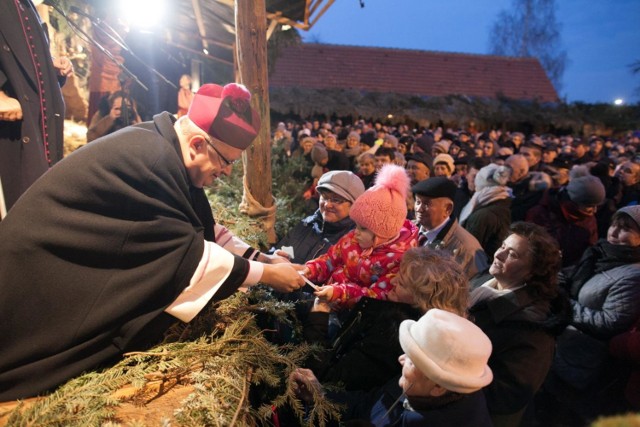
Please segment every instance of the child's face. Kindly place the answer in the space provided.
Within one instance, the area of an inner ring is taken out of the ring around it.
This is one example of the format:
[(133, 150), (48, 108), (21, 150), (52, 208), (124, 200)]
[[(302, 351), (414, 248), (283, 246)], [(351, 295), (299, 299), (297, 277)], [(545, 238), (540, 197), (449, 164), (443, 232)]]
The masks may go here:
[(355, 238), (357, 242), (362, 249), (366, 249), (370, 248), (374, 245), (375, 235), (372, 231), (358, 224), (357, 223), (355, 231)]
[(375, 156), (376, 162), (376, 169), (379, 170), (386, 164), (388, 164), (392, 163), (392, 159), (389, 156), (385, 155), (377, 155)]
[(372, 175), (375, 171), (375, 164), (373, 160), (369, 159), (362, 161), (359, 166), (361, 174), (365, 176)]

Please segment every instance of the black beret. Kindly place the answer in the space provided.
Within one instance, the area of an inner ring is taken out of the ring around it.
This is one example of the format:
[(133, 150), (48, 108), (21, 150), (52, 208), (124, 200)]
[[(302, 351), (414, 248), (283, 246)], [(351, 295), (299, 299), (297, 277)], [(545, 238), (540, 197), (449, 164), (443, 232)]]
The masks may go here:
[(422, 163), (428, 167), (430, 169), (431, 169), (433, 161), (432, 157), (428, 154), (424, 152), (419, 152), (421, 153), (413, 153), (406, 156), (405, 155), (405, 160), (407, 161), (412, 160), (416, 162)]
[(411, 191), (415, 194), (427, 197), (436, 198), (445, 197), (454, 200), (457, 189), (456, 183), (445, 177), (432, 177), (419, 182), (412, 186)]

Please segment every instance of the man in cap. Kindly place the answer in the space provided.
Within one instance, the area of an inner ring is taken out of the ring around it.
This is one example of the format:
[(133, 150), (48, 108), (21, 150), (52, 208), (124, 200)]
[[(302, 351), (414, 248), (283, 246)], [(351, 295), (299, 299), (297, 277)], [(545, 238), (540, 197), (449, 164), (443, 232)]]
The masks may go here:
[[(417, 183), (430, 177), (431, 173), (431, 169), (433, 158), (426, 153), (422, 152), (418, 152), (407, 155), (406, 159), (407, 163), (405, 168), (410, 179), (410, 185), (414, 185)], [(407, 196), (407, 219), (415, 219), (415, 214), (414, 208), (415, 200), (413, 194), (409, 193)]]
[(580, 165), (589, 162), (588, 150), (589, 152), (589, 142), (586, 140), (578, 139), (574, 139), (572, 144), (573, 150), (573, 157), (572, 161), (574, 165)]
[[(410, 425), (439, 426), (492, 426), (481, 389), (491, 383), (493, 375), (487, 363), (492, 351), (491, 341), (479, 328), (469, 321), (455, 314), (435, 308), (430, 310), (417, 321), (407, 319), (401, 323), (399, 333), (401, 346), (405, 353), (399, 359), (403, 372), (398, 380), (394, 379), (381, 388), (366, 392), (326, 392), (329, 399), (346, 405), (342, 413), (342, 421), (356, 421), (378, 426)], [(325, 393), (313, 372), (307, 369), (297, 369), (291, 376), (294, 388), (300, 398), (306, 402), (313, 402), (313, 397)]]
[(117, 361), (123, 352), (142, 349), (157, 343), (171, 323), (191, 321), (204, 306), (227, 297), (241, 286), (251, 286), (261, 281), (285, 293), (301, 287), (304, 281), (289, 263), (263, 264), (254, 259), (270, 262), (279, 260), (254, 250), (215, 223), (204, 189), (221, 175), (226, 175), (257, 135), (261, 121), (249, 103), (250, 95), (245, 86), (204, 84), (196, 94), (187, 115), (176, 119), (166, 112), (154, 116), (153, 120), (123, 129), (99, 139), (67, 156), (32, 186), (0, 224), (0, 368), (0, 401), (24, 398), (46, 392), (78, 374)]
[(443, 177), (432, 177), (413, 185), (411, 189), (415, 199), (415, 211), (416, 221), (420, 227), (418, 245), (448, 252), (462, 267), (468, 278), (486, 270), (489, 266), (487, 257), (477, 239), (461, 226), (455, 218), (451, 216), (454, 209), (454, 199), (458, 188), (450, 179)]
[(573, 168), (570, 174), (570, 179), (568, 184), (558, 190), (548, 190), (539, 203), (527, 212), (526, 221), (535, 223), (544, 227), (559, 243), (562, 254), (562, 263), (563, 267), (571, 266), (578, 262), (586, 248), (595, 244), (598, 238), (598, 231), (595, 213), (605, 199), (605, 188), (600, 179), (590, 174), (586, 166), (582, 165)]
[(302, 264), (323, 254), (345, 234), (355, 228), (355, 224), (349, 216), (350, 208), (355, 201), (365, 190), (362, 180), (355, 174), (349, 171), (338, 170), (324, 173), (319, 179), (316, 189), (320, 196), (319, 201), (319, 209), (313, 214), (301, 220), (299, 224), (290, 230), (287, 234), (276, 246), (276, 254), (284, 256), (283, 247), (291, 247), (294, 256), (288, 255), (294, 264)]

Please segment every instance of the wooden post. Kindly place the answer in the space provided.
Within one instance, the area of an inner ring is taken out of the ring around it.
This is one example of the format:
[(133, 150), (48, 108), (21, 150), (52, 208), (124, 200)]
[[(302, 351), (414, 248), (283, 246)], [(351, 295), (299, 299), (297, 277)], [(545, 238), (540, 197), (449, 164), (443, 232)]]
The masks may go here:
[[(267, 24), (265, 0), (236, 0), (235, 4), (236, 48), (235, 55), (237, 66), (239, 81), (247, 87), (252, 95), (251, 105), (258, 111), (262, 121), (261, 129), (254, 143), (245, 153), (244, 160), (244, 177), (245, 181), (242, 210), (252, 216), (262, 216), (269, 243), (275, 243), (276, 236), (274, 231), (275, 213), (272, 192), (270, 121), (268, 90), (267, 59), (267, 43), (266, 38)], [(255, 202), (256, 208), (250, 206)]]

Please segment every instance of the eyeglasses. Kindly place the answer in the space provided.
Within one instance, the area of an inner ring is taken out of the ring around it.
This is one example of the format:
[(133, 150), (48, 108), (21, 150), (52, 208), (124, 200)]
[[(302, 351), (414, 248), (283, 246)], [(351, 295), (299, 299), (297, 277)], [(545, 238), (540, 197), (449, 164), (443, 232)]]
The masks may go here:
[(239, 160), (230, 161), (215, 147), (210, 139), (206, 138), (205, 139), (205, 140), (210, 147), (215, 151), (220, 160), (222, 160), (223, 164), (221, 165), (223, 169), (236, 163)]
[(335, 205), (342, 204), (347, 202), (349, 201), (345, 199), (337, 196), (331, 195), (329, 195), (321, 193), (320, 195), (321, 199), (325, 202), (329, 202)]

